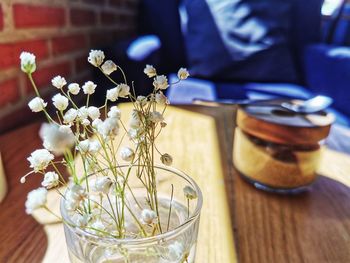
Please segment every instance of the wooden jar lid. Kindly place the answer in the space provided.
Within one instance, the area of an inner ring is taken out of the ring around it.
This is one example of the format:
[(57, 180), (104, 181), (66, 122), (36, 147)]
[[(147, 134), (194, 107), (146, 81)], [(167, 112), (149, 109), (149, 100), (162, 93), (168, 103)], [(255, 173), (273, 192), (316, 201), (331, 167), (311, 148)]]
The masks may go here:
[(326, 138), (329, 133), (331, 125), (335, 119), (333, 114), (325, 112), (321, 112), (310, 114), (299, 114), (286, 110), (279, 106), (254, 106), (251, 105), (238, 107), (236, 123), (245, 132), (256, 137), (272, 142), (286, 144), (314, 144)]

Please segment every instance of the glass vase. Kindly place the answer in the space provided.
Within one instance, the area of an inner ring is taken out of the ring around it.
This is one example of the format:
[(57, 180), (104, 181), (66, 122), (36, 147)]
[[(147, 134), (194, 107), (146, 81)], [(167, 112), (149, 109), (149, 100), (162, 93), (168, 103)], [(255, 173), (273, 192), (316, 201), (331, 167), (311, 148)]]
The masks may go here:
[[(162, 228), (162, 232), (153, 236), (141, 237), (134, 237), (128, 236), (123, 238), (103, 237), (96, 235), (85, 229), (75, 226), (64, 204), (64, 197), (61, 201), (61, 212), (64, 223), (64, 229), (70, 261), (73, 263), (87, 262), (110, 263), (128, 262), (151, 263), (162, 262), (160, 263), (181, 262), (191, 263), (195, 261), (196, 246), (200, 215), (202, 204), (202, 194), (197, 184), (188, 176), (182, 172), (172, 168), (160, 166), (156, 166), (155, 169), (157, 189), (159, 213), (159, 222)], [(136, 226), (133, 222), (133, 217), (140, 218), (142, 211), (139, 204), (146, 200), (147, 192), (136, 176), (136, 171), (146, 167), (125, 165), (117, 168), (130, 173), (127, 189), (125, 193), (125, 200), (132, 209), (132, 217), (126, 210), (125, 215), (125, 223), (126, 227), (131, 229)], [(184, 190), (187, 187), (194, 191), (196, 197), (190, 199), (185, 195)]]

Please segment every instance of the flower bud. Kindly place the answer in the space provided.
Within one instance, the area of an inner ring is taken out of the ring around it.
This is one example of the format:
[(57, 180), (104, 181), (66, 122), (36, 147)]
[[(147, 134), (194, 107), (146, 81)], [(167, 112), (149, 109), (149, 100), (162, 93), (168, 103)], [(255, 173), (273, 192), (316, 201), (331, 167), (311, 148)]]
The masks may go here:
[(44, 187), (48, 189), (52, 188), (58, 185), (59, 183), (59, 177), (57, 173), (55, 172), (48, 172), (44, 174), (44, 179), (41, 184)]
[(157, 215), (153, 210), (145, 209), (143, 211), (142, 209), (141, 216), (141, 220), (144, 224), (148, 224), (148, 225), (157, 223)]
[(163, 164), (169, 166), (172, 164), (173, 160), (173, 158), (168, 154), (166, 153), (162, 155), (160, 159)]
[(103, 194), (108, 194), (110, 189), (112, 185), (112, 181), (109, 177), (105, 176), (101, 177), (97, 177), (92, 184), (92, 190), (96, 192), (105, 193)]
[(44, 100), (38, 97), (35, 97), (35, 98), (31, 100), (28, 104), (29, 108), (33, 111), (31, 112), (39, 112), (43, 110), (44, 110), (44, 109), (47, 105), (48, 104), (44, 102)]
[(126, 147), (123, 147), (120, 152), (120, 155), (123, 160), (128, 162), (132, 161), (135, 155), (134, 151), (130, 148)]
[(76, 95), (79, 93), (80, 89), (79, 84), (75, 83), (72, 83), (68, 85), (68, 89), (71, 94)]
[(107, 60), (102, 66), (102, 68), (101, 66), (103, 72), (107, 75), (109, 75), (113, 72), (117, 70), (117, 66), (116, 65), (113, 61), (109, 60)]
[(51, 81), (52, 85), (58, 89), (62, 89), (67, 83), (64, 77), (58, 76), (54, 77)]
[(103, 51), (99, 50), (91, 50), (88, 57), (88, 62), (93, 65), (93, 66), (98, 67), (103, 63), (105, 56)]
[(189, 77), (189, 73), (186, 68), (180, 68), (177, 74), (177, 75), (180, 80), (184, 80), (188, 78)]
[(156, 90), (163, 90), (167, 89), (168, 85), (169, 87), (167, 77), (163, 75), (159, 75), (161, 76), (157, 76), (154, 78), (153, 85), (154, 86)]
[(65, 110), (68, 106), (69, 101), (68, 100), (66, 97), (60, 94), (57, 94), (53, 96), (52, 100), (55, 107), (60, 111), (61, 111)]
[(36, 70), (35, 55), (31, 53), (27, 52), (22, 52), (20, 56), (21, 64), (21, 70), (26, 73), (29, 74), (33, 73)]
[(157, 75), (156, 70), (152, 65), (148, 65), (148, 63), (144, 69), (144, 73), (150, 78), (151, 78)]
[(191, 199), (189, 200), (196, 199), (198, 197), (197, 192), (190, 186), (185, 186), (183, 190), (185, 195), (187, 199)]

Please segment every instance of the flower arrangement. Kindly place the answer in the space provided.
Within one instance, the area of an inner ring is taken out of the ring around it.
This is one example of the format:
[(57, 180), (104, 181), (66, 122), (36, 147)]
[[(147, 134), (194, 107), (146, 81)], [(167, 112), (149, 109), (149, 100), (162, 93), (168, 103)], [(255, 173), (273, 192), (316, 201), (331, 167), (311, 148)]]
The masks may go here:
[[(129, 86), (126, 76), (121, 67), (110, 60), (106, 60), (103, 51), (91, 50), (88, 57), (88, 62), (101, 71), (115, 87), (106, 91), (105, 103), (101, 106), (90, 106), (91, 97), (98, 89), (97, 85), (90, 80), (81, 86), (76, 83), (68, 84), (64, 77), (58, 75), (52, 79), (52, 85), (59, 92), (52, 97), (52, 104), (55, 110), (55, 116), (50, 115), (48, 109), (49, 103), (42, 98), (32, 77), (36, 69), (35, 55), (24, 51), (20, 56), (21, 68), (28, 76), (36, 95), (27, 105), (34, 112), (43, 112), (48, 121), (40, 130), (40, 135), (43, 141), (43, 148), (35, 150), (28, 158), (31, 171), (20, 179), (23, 184), (29, 175), (34, 173), (42, 175), (42, 187), (29, 192), (25, 205), (27, 214), (32, 214), (36, 209), (43, 208), (58, 217), (46, 204), (48, 189), (54, 189), (62, 196), (64, 207), (68, 212), (71, 220), (69, 224), (100, 237), (107, 237), (119, 239), (128, 238), (142, 238), (155, 236), (169, 230), (169, 224), (160, 224), (168, 220), (160, 217), (170, 217), (172, 207), (169, 205), (167, 213), (161, 212), (158, 195), (155, 152), (160, 153), (160, 162), (169, 167), (173, 161), (171, 154), (159, 152), (155, 141), (166, 125), (164, 113), (169, 103), (167, 97), (162, 93), (170, 86), (166, 76), (158, 74), (154, 66), (146, 65), (144, 72), (149, 78), (153, 78), (153, 90), (146, 96), (136, 96), (133, 83)], [(120, 98), (129, 98), (133, 106), (129, 124), (122, 122), (120, 109), (115, 105), (110, 107), (109, 103), (114, 103)], [(145, 197), (140, 201), (129, 185), (130, 171), (133, 166), (137, 167), (135, 174), (146, 193)], [(187, 201), (187, 210), (189, 211), (190, 201), (197, 198), (197, 192), (189, 185), (182, 189)], [(122, 75), (125, 83), (117, 83), (112, 79), (111, 74), (119, 71)], [(178, 71), (178, 83), (190, 75), (184, 67)], [(71, 177), (67, 181), (61, 173), (58, 164), (66, 166)], [(86, 98), (83, 106), (79, 105), (73, 98), (82, 92)], [(140, 212), (137, 215), (127, 198), (131, 195)], [(128, 163), (127, 169), (121, 169), (117, 156), (118, 152), (123, 161)], [(121, 147), (122, 142), (128, 137), (135, 147)], [(178, 255), (179, 245), (173, 243), (174, 253)], [(77, 170), (77, 162), (82, 162), (83, 171)], [(128, 227), (130, 217), (136, 229)], [(61, 186), (66, 186), (66, 193), (61, 192)], [(56, 156), (63, 156), (62, 160), (57, 160)], [(173, 193), (168, 193), (171, 201)], [(115, 143), (115, 139), (120, 139), (119, 143)]]

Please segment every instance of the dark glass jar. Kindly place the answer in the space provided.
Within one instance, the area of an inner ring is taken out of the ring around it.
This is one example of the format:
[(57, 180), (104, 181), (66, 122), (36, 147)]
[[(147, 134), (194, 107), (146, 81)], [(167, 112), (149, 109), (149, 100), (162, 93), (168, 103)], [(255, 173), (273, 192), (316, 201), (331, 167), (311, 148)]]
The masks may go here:
[(333, 115), (324, 112), (320, 112), (315, 114), (298, 114), (282, 109), (277, 106), (266, 107), (252, 106), (248, 106), (238, 108), (237, 114), (234, 144), (233, 151), (233, 160), (236, 168), (246, 180), (252, 183), (258, 188), (270, 191), (285, 193), (294, 192), (303, 190), (317, 178), (317, 171), (321, 158), (322, 149), (321, 145), (329, 133), (330, 127), (334, 119)]

